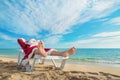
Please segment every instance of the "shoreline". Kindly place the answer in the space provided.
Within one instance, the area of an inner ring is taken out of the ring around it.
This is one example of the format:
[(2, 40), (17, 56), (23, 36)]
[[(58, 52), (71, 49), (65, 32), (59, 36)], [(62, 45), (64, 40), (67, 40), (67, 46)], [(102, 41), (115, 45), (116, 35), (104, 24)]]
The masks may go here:
[[(91, 65), (75, 64), (71, 64), (66, 62), (64, 69), (62, 71), (58, 70), (55, 70), (54, 66), (53, 66), (52, 62), (50, 62), (46, 61), (44, 65), (41, 65), (36, 63), (35, 66), (34, 71), (30, 72), (25, 72), (25, 68), (21, 67), (17, 65), (17, 58), (10, 58), (0, 57), (0, 79), (11, 80), (17, 80), (15, 79), (20, 80), (22, 79), (27, 80), (35, 80), (33, 76), (38, 76), (36, 77), (40, 79), (38, 80), (59, 80), (57, 79), (66, 80), (119, 80), (120, 78), (120, 68), (110, 67), (99, 66)], [(60, 65), (59, 61), (57, 64), (58, 65)], [(31, 63), (33, 61), (30, 61), (30, 65)], [(27, 76), (30, 75), (32, 76)]]
[[(120, 62), (119, 57), (120, 53), (119, 55), (120, 49), (116, 49), (114, 50), (110, 48), (111, 49), (106, 49), (102, 48), (104, 49), (99, 48), (101, 49), (91, 48), (92, 49), (87, 48), (83, 49), (85, 48), (77, 48), (77, 49), (76, 53), (72, 56), (71, 55), (67, 61), (67, 63), (71, 64), (71, 63), (73, 64), (86, 65), (90, 66), (89, 65), (99, 66), (108, 67), (120, 67)], [(19, 49), (17, 48), (15, 49), (1, 49), (0, 52), (0, 57), (13, 58), (17, 58), (18, 56)], [(61, 48), (63, 49), (58, 48), (58, 50), (63, 51), (67, 49), (65, 48)], [(108, 54), (110, 51), (110, 56)], [(114, 52), (116, 54), (113, 54)], [(112, 57), (111, 57), (112, 55), (114, 56)], [(117, 54), (118, 56), (116, 56)], [(98, 52), (100, 53), (97, 53)], [(99, 56), (101, 57), (98, 57)]]
[[(112, 63), (106, 63), (100, 62), (90, 61), (92, 62), (88, 61), (83, 61), (77, 60), (73, 60), (69, 58), (67, 61), (68, 64), (73, 64), (77, 65), (75, 64), (80, 65), (86, 65), (90, 66), (88, 65), (92, 66), (90, 65), (97, 66), (110, 67), (116, 68), (120, 68), (120, 64)], [(2, 55), (4, 56), (0, 56), (0, 58), (9, 58), (14, 59), (12, 58), (17, 59), (17, 56), (12, 57), (14, 56), (8, 56)], [(61, 61), (56, 61), (59, 63)]]
[[(69, 70), (67, 71), (73, 70), (77, 70), (75, 69), (69, 68), (69, 66), (72, 66), (70, 65), (75, 66), (82, 67), (80, 66), (89, 67), (93, 67), (102, 68), (106, 68), (107, 70), (107, 68), (111, 69), (109, 68), (114, 69), (118, 69), (119, 73), (120, 71), (120, 67), (107, 66), (103, 65), (98, 65), (93, 63), (89, 63), (81, 62), (81, 64), (79, 64), (74, 62), (68, 61), (70, 62), (67, 61), (65, 66), (67, 67), (63, 70)], [(14, 57), (0, 57), (0, 60), (5, 61), (5, 62), (12, 61), (17, 63), (17, 58), (16, 57), (12, 58)], [(51, 61), (50, 60), (46, 60), (45, 64), (53, 65)], [(57, 64), (60, 65), (60, 61), (56, 61)], [(81, 70), (81, 68), (78, 68), (78, 70)], [(31, 61), (29, 62), (32, 62), (32, 58)], [(87, 70), (88, 70), (88, 69), (87, 68)], [(93, 70), (92, 69), (92, 71), (93, 71)]]
[(87, 61), (83, 61), (73, 60), (68, 60), (68, 63), (71, 64), (86, 65), (91, 65), (98, 66), (109, 67), (120, 68), (120, 64), (113, 63), (109, 63), (97, 62), (92, 62), (88, 61), (87, 63)]
[[(120, 68), (120, 64), (108, 63), (104, 63), (96, 62), (92, 62), (82, 61), (69, 59), (67, 61), (68, 64), (73, 64), (77, 65), (75, 64), (80, 65), (84, 65), (88, 66), (86, 65), (91, 66), (98, 66), (107, 67)], [(12, 57), (14, 56), (6, 56), (2, 55), (4, 56), (0, 56), (0, 58), (6, 58), (17, 59), (17, 57), (16, 56)], [(59, 63), (61, 61), (56, 61)], [(48, 61), (49, 63), (49, 60)]]

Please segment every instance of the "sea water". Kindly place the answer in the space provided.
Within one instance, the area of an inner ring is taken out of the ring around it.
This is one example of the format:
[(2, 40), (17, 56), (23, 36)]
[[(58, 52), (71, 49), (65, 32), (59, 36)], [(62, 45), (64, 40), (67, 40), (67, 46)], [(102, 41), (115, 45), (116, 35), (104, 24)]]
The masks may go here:
[[(104, 48), (100, 49), (101, 48), (97, 49), (99, 48), (95, 49), (97, 48), (89, 48), (91, 49), (87, 48), (77, 48), (76, 52), (75, 53), (75, 54), (70, 56), (68, 62), (79, 64), (87, 64), (94, 65), (109, 66), (116, 67), (120, 67), (120, 49), (114, 49), (116, 48), (112, 49), (108, 49)], [(0, 57), (10, 57), (17, 58), (18, 56), (19, 49), (0, 49)], [(56, 49), (59, 51), (63, 51), (68, 49), (63, 48), (65, 49)]]
[(102, 65), (105, 66), (109, 66), (120, 67), (120, 49), (105, 49), (101, 48), (103, 49), (77, 49), (76, 54), (74, 54), (74, 55), (70, 57), (70, 59), (76, 61), (76, 63), (92, 64)]

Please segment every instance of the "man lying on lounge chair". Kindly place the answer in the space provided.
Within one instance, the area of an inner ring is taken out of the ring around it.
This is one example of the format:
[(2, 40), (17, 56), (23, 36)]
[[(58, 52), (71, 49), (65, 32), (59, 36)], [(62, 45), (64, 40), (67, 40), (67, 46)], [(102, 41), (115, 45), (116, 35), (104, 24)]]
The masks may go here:
[(22, 63), (25, 67), (26, 65), (26, 71), (27, 71), (31, 70), (29, 69), (30, 67), (29, 63), (29, 59), (33, 57), (35, 54), (38, 54), (42, 56), (42, 57), (46, 57), (48, 55), (61, 56), (66, 57), (70, 55), (75, 54), (73, 53), (77, 50), (75, 49), (77, 48), (73, 47), (68, 50), (61, 52), (58, 51), (54, 49), (50, 48), (45, 48), (44, 46), (44, 42), (40, 40), (41, 41), (34, 40), (36, 39), (26, 40), (22, 38), (20, 38), (19, 37), (18, 42), (23, 50), (25, 54), (24, 58), (22, 59)]

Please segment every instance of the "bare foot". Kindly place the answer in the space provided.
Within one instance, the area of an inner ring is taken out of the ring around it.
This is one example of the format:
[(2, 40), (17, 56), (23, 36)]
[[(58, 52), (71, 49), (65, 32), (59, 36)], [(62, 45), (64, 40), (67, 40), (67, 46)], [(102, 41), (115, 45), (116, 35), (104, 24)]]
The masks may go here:
[(41, 56), (46, 57), (47, 55), (46, 51), (44, 49), (44, 45), (43, 41), (40, 41), (38, 44), (38, 50), (41, 55)]
[(44, 43), (41, 39), (38, 44), (38, 46), (41, 46), (39, 47), (44, 48)]
[(75, 53), (76, 49), (77, 48), (73, 47), (67, 51), (63, 52), (62, 56), (66, 57)]

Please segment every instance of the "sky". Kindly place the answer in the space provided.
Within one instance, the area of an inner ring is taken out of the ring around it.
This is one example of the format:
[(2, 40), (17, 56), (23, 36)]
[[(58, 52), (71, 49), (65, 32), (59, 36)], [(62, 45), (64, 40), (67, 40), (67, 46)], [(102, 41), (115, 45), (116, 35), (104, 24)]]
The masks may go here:
[(120, 48), (120, 0), (0, 0), (0, 48), (18, 48), (19, 46), (17, 42), (18, 37), (19, 38), (23, 38), (27, 40), (32, 39), (43, 40), (45, 44), (45, 47), (58, 48), (69, 48), (73, 46), (77, 48)]

